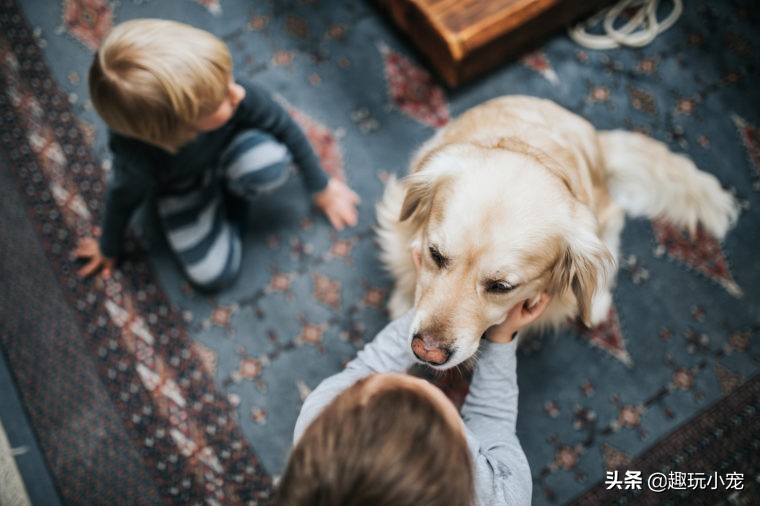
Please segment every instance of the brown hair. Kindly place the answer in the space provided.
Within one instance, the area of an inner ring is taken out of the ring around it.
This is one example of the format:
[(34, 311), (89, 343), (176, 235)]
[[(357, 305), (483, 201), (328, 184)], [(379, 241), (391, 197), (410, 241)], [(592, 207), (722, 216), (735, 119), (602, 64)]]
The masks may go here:
[(429, 397), (410, 387), (381, 388), (367, 395), (364, 388), (369, 378), (365, 378), (343, 392), (312, 422), (294, 448), (278, 488), (275, 503), (281, 506), (439, 506), (443, 504), (455, 506), (472, 506), (475, 495), (472, 460), (463, 432), (442, 415), (439, 408)]
[(210, 33), (182, 23), (157, 19), (138, 19), (119, 24), (109, 34), (95, 55), (89, 73), (89, 92), (95, 109), (111, 130), (123, 135), (140, 139), (173, 152), (196, 135), (191, 126), (194, 121), (212, 112), (225, 96), (232, 76), (232, 61), (227, 45)]

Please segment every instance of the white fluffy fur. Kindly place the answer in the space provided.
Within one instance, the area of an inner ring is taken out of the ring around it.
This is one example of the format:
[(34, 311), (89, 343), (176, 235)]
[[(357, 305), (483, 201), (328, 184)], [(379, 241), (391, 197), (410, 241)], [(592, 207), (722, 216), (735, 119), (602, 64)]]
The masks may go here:
[[(438, 132), (414, 154), (408, 175), (402, 180), (390, 179), (377, 209), (382, 260), (396, 282), (388, 307), (394, 319), (415, 306), (415, 316), (408, 341), (415, 335), (451, 352), (450, 360), (435, 367), (443, 369), (462, 363), (476, 351), (482, 332), (501, 321), (513, 305), (534, 300), (545, 290), (553, 296), (549, 307), (532, 328), (557, 327), (579, 316), (589, 326), (608, 318), (624, 214), (665, 219), (694, 233), (698, 224), (721, 240), (738, 217), (738, 205), (713, 176), (697, 169), (687, 157), (670, 152), (665, 145), (641, 134), (622, 131), (597, 132), (588, 122), (548, 101), (520, 96), (498, 98), (474, 108)], [(498, 294), (488, 288), (495, 279), (515, 288)], [(439, 249), (448, 263), (443, 267), (436, 264), (430, 249)]]
[(633, 217), (663, 218), (677, 226), (688, 230), (693, 234), (700, 223), (707, 232), (721, 240), (738, 218), (738, 207), (732, 195), (723, 190), (718, 180), (711, 174), (699, 170), (691, 160), (683, 155), (671, 153), (664, 144), (639, 133), (616, 130), (599, 132), (598, 136), (606, 170), (610, 177), (609, 186), (613, 199)]

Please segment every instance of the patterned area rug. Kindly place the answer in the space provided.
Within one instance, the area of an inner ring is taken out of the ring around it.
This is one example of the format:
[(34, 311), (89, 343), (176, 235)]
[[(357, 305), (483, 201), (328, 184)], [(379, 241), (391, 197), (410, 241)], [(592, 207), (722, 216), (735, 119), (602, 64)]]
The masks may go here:
[[(627, 128), (646, 132), (689, 156), (735, 191), (744, 208), (736, 227), (721, 244), (702, 232), (693, 238), (665, 223), (629, 219), (622, 237), (622, 264), (608, 322), (593, 329), (576, 329), (536, 341), (520, 351), (518, 373), (521, 390), (518, 432), (534, 475), (534, 504), (752, 504), (760, 494), (760, 357), (757, 339), (760, 326), (760, 135), (758, 14), (750, 0), (726, 3), (691, 1), (677, 24), (645, 49), (583, 50), (561, 33), (537, 50), (456, 92), (442, 88), (411, 47), (369, 3), (332, 0), (249, 2), (242, 0), (121, 1), (85, 0), (0, 0), (0, 345), (62, 501), (69, 504), (263, 504), (284, 464), (301, 401), (323, 378), (338, 371), (389, 321), (383, 307), (392, 282), (379, 265), (374, 238), (374, 208), (389, 174), (403, 174), (411, 152), (453, 116), (495, 95), (521, 93), (547, 97), (585, 116), (601, 128)], [(135, 221), (128, 257), (112, 280), (79, 280), (70, 254), (77, 239), (97, 225), (109, 160), (103, 128), (87, 98), (86, 75), (93, 52), (112, 24), (137, 17), (164, 17), (188, 22), (216, 33), (230, 45), (239, 78), (256, 80), (272, 90), (307, 133), (328, 172), (347, 181), (364, 198), (358, 227), (338, 233), (310, 206), (296, 177), (279, 193), (254, 207), (240, 281), (213, 297), (195, 292), (184, 282), (147, 212)], [(454, 400), (461, 400), (467, 385), (454, 376), (439, 379)]]

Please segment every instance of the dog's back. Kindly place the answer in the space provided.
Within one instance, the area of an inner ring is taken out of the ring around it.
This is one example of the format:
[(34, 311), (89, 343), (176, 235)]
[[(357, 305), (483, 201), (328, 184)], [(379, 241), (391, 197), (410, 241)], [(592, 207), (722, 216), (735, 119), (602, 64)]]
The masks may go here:
[[(638, 133), (619, 131), (597, 131), (588, 121), (550, 101), (526, 96), (508, 96), (494, 99), (468, 110), (425, 143), (413, 157), (409, 170), (411, 174), (426, 170), (431, 159), (448, 146), (458, 144), (475, 145), (486, 153), (493, 149), (515, 151), (530, 154), (563, 182), (574, 199), (596, 216), (596, 234), (615, 259), (618, 254), (620, 233), (624, 223), (624, 214), (664, 219), (693, 231), (699, 224), (720, 240), (738, 216), (738, 207), (733, 197), (723, 189), (713, 176), (697, 169), (687, 157), (670, 152), (664, 144)], [(404, 183), (393, 180), (389, 183), (382, 201), (378, 206), (379, 236), (383, 260), (397, 282), (389, 306), (393, 317), (401, 314), (412, 306), (416, 280), (416, 271), (409, 252), (420, 233), (411, 223), (399, 219), (407, 189)], [(598, 286), (586, 322), (593, 325), (605, 320), (611, 301), (612, 276)], [(580, 308), (581, 303), (565, 296), (554, 301), (538, 326), (555, 326)]]
[[(505, 141), (528, 144), (537, 155), (549, 158), (563, 171), (563, 176), (572, 182), (576, 197), (588, 204), (594, 197), (593, 192), (606, 188), (606, 175), (601, 163), (601, 157), (593, 126), (586, 120), (551, 101), (527, 96), (516, 95), (496, 98), (479, 105), (465, 112), (422, 147), (416, 158), (418, 162), (428, 153), (444, 144), (459, 143), (473, 143), (490, 147), (505, 147)], [(418, 170), (413, 164), (411, 171)]]

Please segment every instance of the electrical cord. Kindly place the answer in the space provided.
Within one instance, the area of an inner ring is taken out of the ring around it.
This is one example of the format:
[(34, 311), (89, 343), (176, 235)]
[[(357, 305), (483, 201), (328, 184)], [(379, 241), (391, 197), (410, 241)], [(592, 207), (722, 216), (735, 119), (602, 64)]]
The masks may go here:
[[(576, 43), (587, 48), (600, 50), (616, 48), (621, 46), (642, 47), (649, 44), (659, 35), (671, 27), (683, 12), (682, 0), (672, 0), (673, 7), (670, 13), (661, 21), (657, 19), (659, 0), (622, 0), (612, 6), (603, 10), (586, 20), (568, 28), (568, 34)], [(637, 9), (627, 22), (616, 29), (616, 25), (622, 13), (629, 9)], [(601, 23), (605, 34), (598, 35), (589, 33), (589, 29)]]

